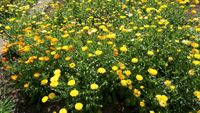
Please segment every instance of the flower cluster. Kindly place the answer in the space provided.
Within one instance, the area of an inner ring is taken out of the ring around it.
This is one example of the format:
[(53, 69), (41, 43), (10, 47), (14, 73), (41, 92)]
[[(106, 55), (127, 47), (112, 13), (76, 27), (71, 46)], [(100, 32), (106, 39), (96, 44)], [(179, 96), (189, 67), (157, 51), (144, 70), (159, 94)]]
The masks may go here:
[[(8, 42), (3, 49), (3, 55), (2, 60), (5, 73), (10, 75), (11, 80), (20, 88), (36, 101), (40, 100), (41, 104), (58, 104), (58, 108), (52, 109), (52, 111), (60, 113), (75, 112), (98, 112), (102, 107), (110, 102), (120, 101), (126, 106), (133, 107), (135, 112), (148, 112), (152, 113), (157, 112), (195, 112), (199, 110), (199, 105), (200, 57), (200, 39), (199, 35), (200, 31), (200, 25), (195, 6), (200, 1), (194, 0), (190, 5), (189, 0), (111, 0), (73, 0), (70, 2), (64, 1), (61, 3), (57, 2), (53, 2), (49, 4), (51, 10), (48, 12), (43, 12), (30, 15), (31, 5), (23, 2), (16, 5), (8, 3), (5, 7), (1, 6), (0, 11), (6, 9), (4, 13), (9, 15), (3, 20), (1, 20), (0, 31)], [(10, 53), (14, 52), (15, 56)]]

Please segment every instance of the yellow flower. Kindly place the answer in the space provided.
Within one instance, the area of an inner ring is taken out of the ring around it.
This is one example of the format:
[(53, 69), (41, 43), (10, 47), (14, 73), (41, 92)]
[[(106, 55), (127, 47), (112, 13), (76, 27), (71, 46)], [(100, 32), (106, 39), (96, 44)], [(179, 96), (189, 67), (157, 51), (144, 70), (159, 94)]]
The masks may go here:
[(171, 81), (169, 80), (167, 80), (163, 83), (168, 87), (171, 85)]
[(35, 73), (34, 76), (36, 78), (37, 78), (41, 75), (39, 73)]
[(11, 79), (15, 81), (16, 80), (18, 76), (17, 75), (13, 75), (12, 74)]
[(148, 112), (150, 113), (156, 113), (152, 110), (150, 111)]
[(156, 99), (157, 99), (161, 107), (166, 107), (167, 105), (168, 97), (165, 95), (156, 95)]
[(137, 97), (138, 97), (142, 94), (141, 93), (138, 89), (134, 89), (133, 92), (133, 94)]
[(190, 76), (194, 76), (196, 74), (194, 69), (190, 69), (188, 72), (188, 73)]
[(125, 52), (127, 52), (128, 49), (127, 49), (126, 45), (122, 45), (124, 46), (120, 47), (120, 51)]
[(41, 82), (41, 85), (45, 85), (49, 82), (48, 81), (47, 79), (43, 79)]
[(95, 53), (95, 55), (99, 56), (99, 55), (103, 54), (103, 52), (99, 50), (96, 50)]
[(143, 80), (143, 76), (138, 74), (137, 73), (136, 78), (138, 81), (142, 81)]
[(68, 113), (66, 108), (63, 108), (59, 110), (59, 113)]
[(50, 81), (53, 82), (59, 81), (58, 80), (60, 75), (56, 75), (56, 76), (51, 77)]
[(89, 48), (86, 46), (84, 46), (81, 48), (83, 52), (84, 51), (85, 51)]
[(99, 86), (95, 83), (94, 83), (90, 85), (90, 87), (93, 91), (94, 90), (98, 89)]
[(68, 61), (72, 58), (68, 56), (64, 58), (66, 59), (64, 60)]
[(106, 73), (106, 69), (101, 67), (99, 68), (98, 68), (97, 72), (101, 74), (102, 74)]
[(195, 65), (200, 65), (200, 61), (196, 60), (195, 60), (191, 62)]
[(171, 85), (170, 88), (173, 92), (175, 88), (175, 86), (173, 85)]
[(9, 26), (5, 26), (6, 31), (7, 30), (10, 30), (12, 28)]
[(83, 104), (79, 102), (75, 104), (75, 109), (79, 111), (82, 110), (83, 106)]
[(54, 75), (60, 74), (61, 72), (61, 70), (60, 69), (56, 69), (54, 72)]
[(50, 100), (54, 99), (56, 95), (56, 94), (52, 92), (52, 93), (49, 94), (48, 97)]
[(48, 96), (44, 96), (41, 101), (43, 102), (41, 103), (46, 103), (48, 100)]
[(151, 56), (155, 54), (154, 53), (153, 51), (149, 51), (148, 50), (147, 55)]
[(133, 63), (138, 63), (138, 59), (136, 58), (132, 58), (131, 61)]
[(112, 70), (115, 71), (119, 70), (118, 69), (118, 67), (116, 66), (112, 66)]
[(132, 73), (131, 72), (130, 70), (126, 70), (125, 73), (125, 75), (129, 77)]
[(54, 81), (50, 83), (50, 86), (53, 87), (57, 87), (59, 83), (56, 81)]
[(145, 106), (145, 103), (143, 99), (141, 102), (140, 100), (140, 106), (143, 107)]
[(194, 58), (199, 59), (200, 61), (200, 54), (194, 54)]
[(74, 81), (76, 80), (72, 80), (68, 81), (67, 85), (72, 86), (74, 86), (76, 82)]
[(155, 76), (158, 74), (157, 70), (153, 69), (154, 68), (149, 68), (148, 71), (150, 75)]
[(198, 48), (199, 46), (199, 44), (194, 42), (190, 44), (192, 45), (191, 46), (194, 48)]
[(79, 91), (75, 89), (70, 91), (70, 96), (74, 97), (78, 96), (79, 92)]
[(126, 87), (128, 85), (126, 80), (121, 80), (120, 82), (122, 86)]
[(69, 66), (70, 68), (74, 68), (76, 66), (75, 63), (70, 63)]
[(28, 88), (29, 87), (29, 83), (25, 83), (24, 86), (24, 88)]

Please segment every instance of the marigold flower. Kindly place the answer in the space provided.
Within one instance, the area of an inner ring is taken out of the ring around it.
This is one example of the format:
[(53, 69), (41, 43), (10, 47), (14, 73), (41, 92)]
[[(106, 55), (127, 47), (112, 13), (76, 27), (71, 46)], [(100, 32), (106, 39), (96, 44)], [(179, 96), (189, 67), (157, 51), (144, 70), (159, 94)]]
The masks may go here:
[(50, 86), (53, 87), (57, 87), (59, 83), (57, 82), (59, 81), (54, 81), (50, 83)]
[(95, 55), (99, 56), (99, 55), (103, 54), (103, 52), (99, 50), (96, 50), (95, 53)]
[(127, 49), (126, 45), (122, 45), (124, 46), (120, 47), (120, 51), (123, 52), (127, 52), (128, 49)]
[(35, 73), (34, 76), (36, 78), (38, 78), (40, 75), (40, 73)]
[(75, 68), (76, 64), (74, 63), (70, 63), (69, 66), (71, 68)]
[(142, 75), (137, 74), (136, 77), (136, 78), (138, 81), (142, 81), (143, 79)]
[(163, 83), (168, 87), (171, 85), (171, 81), (169, 80), (167, 80)]
[(13, 75), (12, 74), (11, 79), (15, 81), (16, 80), (18, 76), (17, 75)]
[(102, 67), (98, 68), (97, 72), (101, 74), (102, 74), (106, 73), (106, 69)]
[(59, 110), (59, 113), (68, 113), (66, 108), (63, 108)]
[(143, 99), (141, 102), (140, 100), (140, 106), (143, 107), (145, 106), (145, 103)]
[(93, 91), (94, 90), (98, 89), (99, 86), (95, 83), (94, 83), (90, 85), (90, 87)]
[(74, 97), (78, 96), (79, 92), (79, 91), (75, 89), (70, 91), (70, 96)]
[(52, 92), (52, 93), (49, 94), (48, 97), (50, 100), (54, 99), (56, 95), (56, 94)]
[(147, 51), (147, 55), (151, 56), (155, 54), (154, 53), (153, 51)]
[(133, 94), (137, 97), (138, 97), (142, 94), (141, 93), (138, 89), (134, 89), (133, 92)]
[(138, 63), (138, 58), (132, 58), (131, 61), (133, 63)]
[(41, 101), (43, 102), (41, 103), (46, 103), (48, 100), (49, 99), (48, 96), (44, 96)]
[(115, 71), (119, 70), (118, 69), (118, 67), (116, 66), (112, 66), (112, 70)]
[(153, 69), (154, 68), (149, 68), (148, 71), (150, 75), (155, 76), (158, 74), (157, 70)]
[(28, 88), (29, 87), (29, 83), (25, 83), (24, 86), (24, 88)]
[(76, 82), (74, 81), (76, 80), (72, 80), (68, 81), (67, 85), (72, 86), (74, 86)]
[(126, 80), (121, 80), (120, 82), (122, 86), (126, 87), (128, 85)]
[(45, 85), (49, 82), (48, 81), (47, 79), (43, 79), (41, 82), (41, 85)]
[(79, 102), (75, 104), (75, 109), (78, 111), (82, 110), (83, 106), (83, 104)]

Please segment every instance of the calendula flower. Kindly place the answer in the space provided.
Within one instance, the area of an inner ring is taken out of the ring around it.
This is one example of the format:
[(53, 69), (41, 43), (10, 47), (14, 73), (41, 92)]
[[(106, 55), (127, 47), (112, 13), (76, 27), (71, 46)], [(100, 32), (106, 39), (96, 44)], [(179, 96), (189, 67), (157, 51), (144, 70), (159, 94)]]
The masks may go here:
[(133, 63), (138, 63), (138, 58), (132, 58), (131, 61)]
[(45, 85), (49, 82), (48, 81), (47, 79), (43, 79), (41, 82), (41, 85)]
[(95, 55), (99, 56), (100, 55), (104, 53), (100, 50), (96, 50), (95, 53)]
[(86, 46), (84, 46), (81, 48), (83, 52), (84, 51), (85, 51), (89, 48)]
[(18, 76), (17, 75), (13, 75), (10, 77), (12, 78), (10, 79), (15, 81), (16, 80)]
[(140, 100), (140, 107), (145, 107), (145, 103), (143, 99), (141, 102)]
[(163, 83), (168, 87), (171, 85), (171, 81), (169, 80), (167, 80)]
[(69, 66), (71, 68), (75, 68), (76, 64), (75, 66), (75, 63), (70, 63)]
[(127, 52), (128, 49), (127, 49), (126, 45), (122, 45), (124, 46), (120, 47), (120, 51), (123, 52)]
[(34, 76), (36, 78), (37, 78), (41, 75), (39, 73), (35, 73)]
[(156, 99), (157, 99), (161, 107), (166, 107), (167, 105), (168, 97), (165, 95), (156, 95)]
[(54, 75), (60, 74), (61, 72), (61, 70), (60, 69), (56, 69), (54, 72)]
[(124, 72), (127, 77), (128, 75), (128, 77), (132, 74), (130, 70), (125, 70)]
[(133, 94), (137, 97), (138, 97), (142, 94), (141, 93), (138, 89), (134, 89), (133, 92)]
[(102, 74), (106, 73), (106, 69), (102, 67), (98, 68), (97, 72), (101, 74)]
[(53, 87), (57, 87), (59, 83), (57, 82), (59, 81), (54, 81), (50, 83), (50, 86)]
[(155, 76), (158, 74), (157, 70), (153, 69), (154, 68), (149, 68), (148, 71), (150, 75)]
[(175, 86), (173, 85), (170, 86), (171, 91), (174, 91), (175, 90)]
[(95, 83), (94, 83), (90, 85), (90, 87), (93, 91), (94, 90), (98, 89), (99, 86)]
[(66, 108), (61, 108), (59, 111), (59, 113), (68, 113)]
[(24, 88), (28, 88), (29, 87), (29, 83), (25, 83), (24, 86)]
[(74, 81), (76, 80), (69, 80), (67, 84), (67, 85), (72, 86), (74, 86), (76, 82)]
[(147, 51), (147, 55), (152, 56), (154, 55), (154, 52), (152, 51)]
[(142, 81), (143, 79), (142, 75), (137, 74), (136, 77), (136, 78), (138, 81)]
[(52, 92), (52, 93), (49, 94), (48, 97), (50, 100), (54, 99), (56, 95), (56, 94)]
[(121, 80), (120, 82), (122, 86), (126, 87), (128, 85), (126, 80)]
[(9, 26), (5, 26), (6, 31), (7, 30), (11, 30), (11, 27)]
[(41, 103), (46, 103), (48, 100), (49, 99), (48, 96), (44, 96), (41, 101), (43, 102)]
[(112, 66), (112, 70), (115, 71), (119, 70), (118, 69), (118, 67), (116, 66)]
[(82, 110), (83, 106), (83, 104), (79, 102), (75, 104), (75, 109), (78, 111)]
[(71, 59), (72, 58), (68, 56), (66, 57), (65, 58), (66, 61), (70, 61)]
[(75, 89), (70, 91), (70, 96), (74, 97), (78, 96), (79, 92), (79, 91)]

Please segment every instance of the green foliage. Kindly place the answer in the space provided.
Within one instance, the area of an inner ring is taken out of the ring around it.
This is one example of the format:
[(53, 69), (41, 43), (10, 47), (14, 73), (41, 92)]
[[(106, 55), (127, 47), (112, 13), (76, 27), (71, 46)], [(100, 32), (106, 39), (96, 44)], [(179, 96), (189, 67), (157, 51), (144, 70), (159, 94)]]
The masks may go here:
[(27, 15), (29, 8), (26, 7), (22, 8), (16, 7), (18, 13), (7, 20), (2, 31), (8, 35), (9, 44), (3, 50), (5, 54), (10, 49), (14, 50), (19, 54), (19, 58), (10, 58), (4, 61), (4, 66), (13, 81), (15, 81), (17, 87), (22, 89), (26, 93), (34, 100), (43, 103), (59, 103), (59, 109), (74, 112), (96, 113), (97, 111), (101, 110), (104, 105), (110, 102), (115, 103), (119, 101), (125, 104), (124, 106), (130, 106), (134, 108), (134, 112), (178, 112), (195, 112), (199, 110), (200, 91), (199, 93), (200, 83), (200, 61), (199, 46), (200, 40), (198, 36), (200, 29), (197, 18), (185, 13), (190, 10), (194, 6), (184, 5), (168, 0), (164, 1), (150, 0), (126, 0), (121, 1), (115, 0), (96, 0), (80, 1), (76, 0), (71, 2), (55, 3), (50, 4), (51, 8), (54, 9), (52, 15), (48, 15), (43, 12), (33, 15)]

